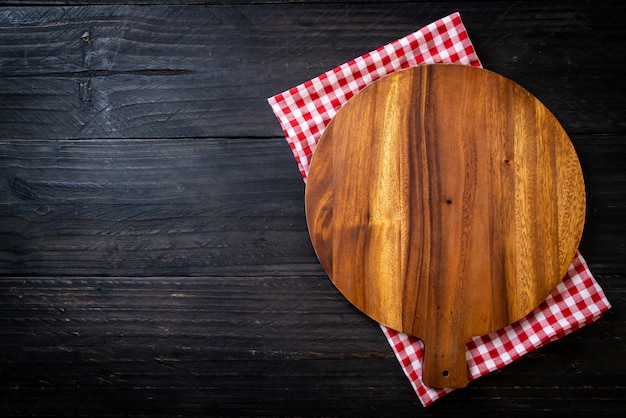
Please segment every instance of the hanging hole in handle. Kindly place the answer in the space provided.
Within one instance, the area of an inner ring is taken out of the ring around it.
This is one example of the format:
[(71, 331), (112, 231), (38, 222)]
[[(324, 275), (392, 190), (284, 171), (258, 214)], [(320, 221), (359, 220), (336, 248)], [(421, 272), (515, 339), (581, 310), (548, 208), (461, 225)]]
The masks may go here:
[(444, 378), (448, 378), (450, 375), (450, 374), (449, 370), (445, 369), (443, 370), (442, 371), (442, 375)]

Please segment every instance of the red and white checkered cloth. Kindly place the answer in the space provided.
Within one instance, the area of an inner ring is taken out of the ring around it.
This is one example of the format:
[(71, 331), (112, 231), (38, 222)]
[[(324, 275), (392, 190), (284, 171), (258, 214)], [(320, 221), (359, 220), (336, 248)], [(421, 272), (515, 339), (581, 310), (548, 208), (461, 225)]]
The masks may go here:
[(323, 132), (332, 118), (343, 105), (358, 92), (372, 82), (395, 71), (423, 64), (448, 63), (458, 63), (481, 67), (480, 63), (463, 25), (459, 14), (455, 13), (404, 37), (363, 55), (302, 84), (268, 99), (270, 104), (280, 123), (305, 181), (308, 173), (310, 159)]
[[(332, 118), (347, 101), (363, 88), (379, 78), (398, 70), (423, 64), (450, 63), (482, 67), (458, 13), (453, 13), (415, 32), (344, 64), (298, 86), (272, 97), (268, 100), (282, 127), (304, 180), (306, 181), (310, 159), (323, 132)], [(527, 353), (561, 337), (599, 318), (611, 306), (581, 255), (577, 253), (563, 280), (541, 305), (524, 318), (499, 330), (483, 336), (474, 337), (467, 343), (466, 352), (469, 379), (472, 380), (505, 366)], [(429, 388), (421, 380), (422, 372), (423, 344), (419, 339), (380, 325), (401, 366), (423, 405), (427, 406), (453, 390), (449, 388)]]

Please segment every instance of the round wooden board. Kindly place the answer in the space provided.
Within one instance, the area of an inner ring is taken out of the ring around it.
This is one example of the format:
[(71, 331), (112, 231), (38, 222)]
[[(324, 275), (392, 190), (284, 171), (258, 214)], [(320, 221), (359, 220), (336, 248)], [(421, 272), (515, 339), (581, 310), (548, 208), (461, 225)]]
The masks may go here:
[(461, 387), (467, 384), (465, 346), (470, 337), (494, 331), (525, 316), (543, 301), (563, 277), (574, 256), (582, 234), (585, 215), (584, 181), (578, 158), (568, 136), (556, 119), (533, 95), (512, 81), (486, 70), (460, 65), (428, 65), (400, 71), (374, 82), (350, 100), (333, 119), (320, 140), (310, 166), (305, 198), (307, 222), (315, 251), (332, 281), (348, 300), (373, 319), (396, 330), (422, 338), (424, 342), (424, 382), (431, 387)]

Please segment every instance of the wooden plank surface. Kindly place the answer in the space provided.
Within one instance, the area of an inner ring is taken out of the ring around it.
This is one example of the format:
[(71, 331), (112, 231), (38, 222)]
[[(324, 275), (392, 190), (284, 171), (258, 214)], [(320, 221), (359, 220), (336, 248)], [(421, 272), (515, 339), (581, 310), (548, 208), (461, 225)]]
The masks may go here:
[[(609, 416), (617, 416), (623, 405), (623, 356), (614, 353), (624, 349), (624, 318), (619, 312), (610, 312), (604, 319), (517, 361), (503, 371), (484, 377), (425, 410), (420, 406), (376, 326), (342, 299), (324, 276), (274, 277), (151, 278), (121, 277), (116, 278), (4, 277), (0, 282), (0, 319), (2, 326), (2, 412), (5, 416), (58, 414), (190, 415), (317, 416), (324, 415), (395, 416), (436, 414), (456, 417), (459, 412), (480, 414), (505, 410), (508, 416), (549, 416), (574, 408), (582, 414), (596, 414), (599, 409)], [(623, 275), (598, 277), (613, 297), (623, 297)]]
[(0, 222), (2, 233), (0, 271), (5, 274), (116, 275), (196, 275), (279, 271), (285, 267), (319, 270), (311, 248), (304, 219), (303, 187), (288, 146), (282, 138), (264, 140), (238, 139), (53, 141), (49, 140), (3, 141), (0, 153), (0, 172), (6, 181), (2, 183)]
[(307, 4), (184, 6), (105, 6), (49, 8), (1, 8), (0, 13), (0, 64), (0, 130), (3, 138), (105, 138), (217, 136), (279, 136), (281, 132), (264, 99), (408, 33), (455, 10), (460, 11), (485, 67), (505, 75), (528, 89), (557, 114), (568, 132), (622, 132), (626, 127), (620, 85), (623, 54), (616, 54), (613, 46), (622, 32), (623, 5), (608, 0), (572, 6), (555, 3), (514, 2), (441, 4), (436, 3), (362, 4)]
[[(97, 1), (5, 1), (0, 9), (0, 416), (161, 416), (471, 416), (622, 416), (625, 403), (626, 279), (626, 85), (622, 82), (625, 8), (620, 1), (566, 2), (325, 2)], [(324, 274), (311, 247), (304, 216), (304, 185), (266, 98), (455, 11), (459, 10), (484, 66), (514, 80), (537, 96), (563, 124), (578, 152), (586, 182), (588, 209), (581, 250), (614, 307), (598, 321), (423, 409), (378, 327), (341, 297)]]
[[(204, 275), (208, 273), (242, 274), (246, 271), (266, 270), (278, 272), (295, 267), (322, 272), (311, 246), (304, 216), (304, 186), (284, 138), (268, 139), (177, 139), (143, 140), (135, 139), (79, 141), (30, 139), (0, 141), (0, 174), (4, 180), (0, 184), (0, 273), (11, 275), (117, 275), (121, 271), (138, 275)], [(626, 141), (617, 137), (578, 136), (573, 141), (579, 152), (588, 192), (587, 220), (581, 244), (582, 253), (595, 269), (615, 274), (626, 268), (626, 227), (623, 222), (626, 205), (626, 170), (622, 158), (626, 153)]]

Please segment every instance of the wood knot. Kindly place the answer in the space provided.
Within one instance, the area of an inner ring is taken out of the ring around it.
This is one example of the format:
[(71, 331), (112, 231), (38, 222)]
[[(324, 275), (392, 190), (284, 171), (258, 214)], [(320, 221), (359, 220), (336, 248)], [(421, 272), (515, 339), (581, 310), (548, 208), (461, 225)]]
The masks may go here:
[(92, 43), (91, 42), (93, 38), (89, 31), (86, 31), (82, 34), (81, 39), (84, 41), (88, 43)]
[(23, 199), (33, 199), (36, 197), (34, 191), (28, 181), (18, 177), (15, 177), (10, 180), (9, 185), (10, 188), (14, 194)]

